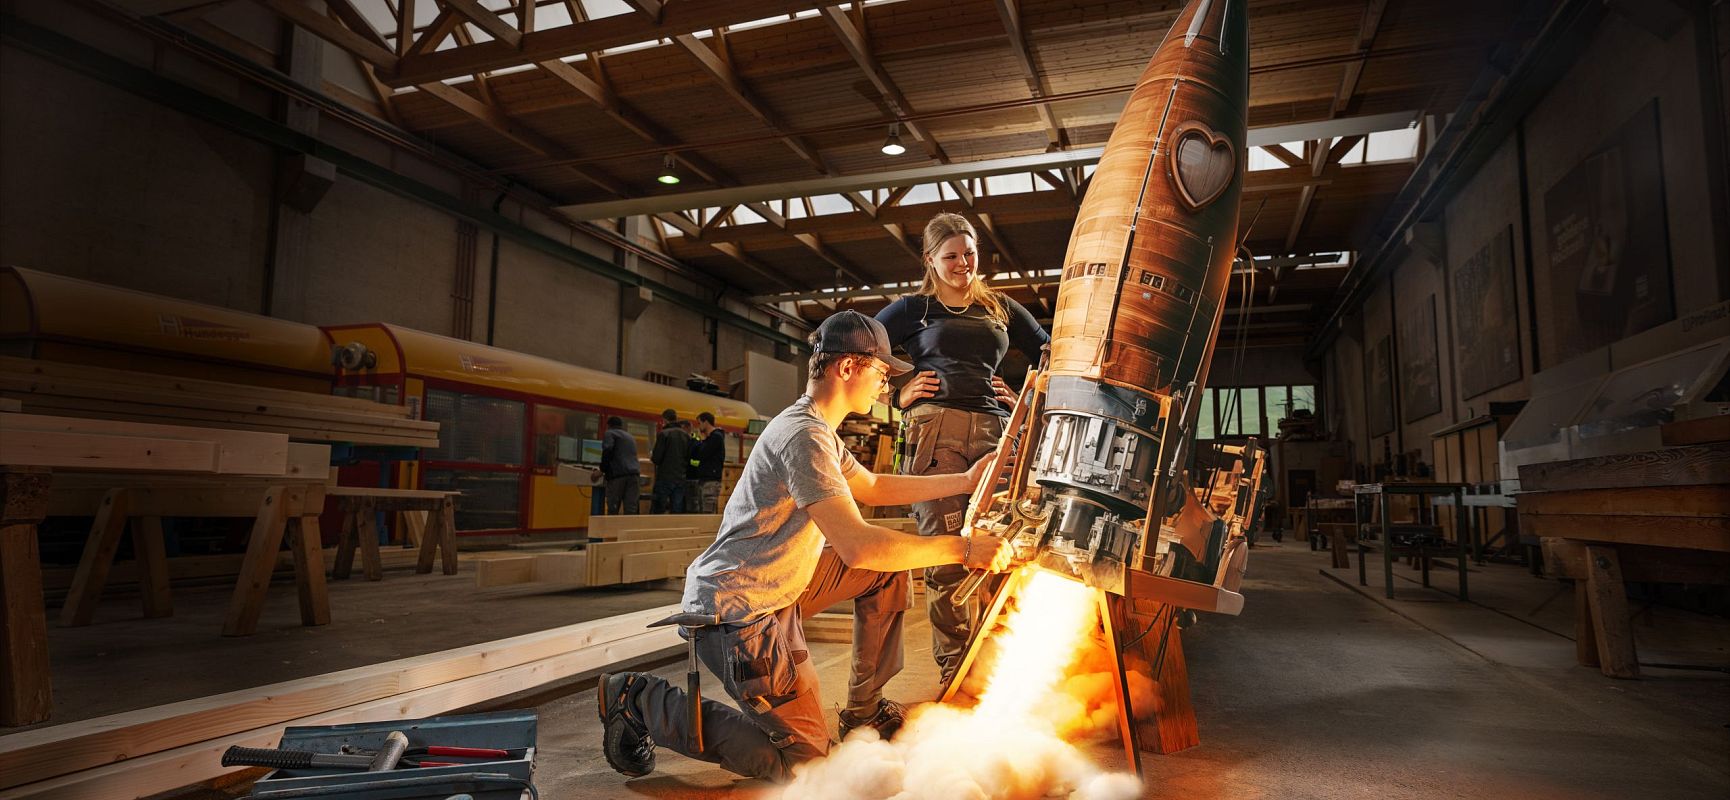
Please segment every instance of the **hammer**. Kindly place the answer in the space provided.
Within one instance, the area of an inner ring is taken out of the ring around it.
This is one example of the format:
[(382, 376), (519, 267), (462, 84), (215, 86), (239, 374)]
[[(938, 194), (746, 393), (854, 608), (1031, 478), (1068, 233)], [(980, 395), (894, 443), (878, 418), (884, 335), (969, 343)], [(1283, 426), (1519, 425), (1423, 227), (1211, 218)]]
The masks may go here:
[(718, 614), (707, 614), (687, 612), (676, 614), (649, 624), (649, 628), (677, 625), (685, 629), (688, 657), (687, 689), (694, 753), (701, 753), (704, 748), (703, 741), (701, 699), (701, 675), (696, 646), (697, 629), (719, 625)]

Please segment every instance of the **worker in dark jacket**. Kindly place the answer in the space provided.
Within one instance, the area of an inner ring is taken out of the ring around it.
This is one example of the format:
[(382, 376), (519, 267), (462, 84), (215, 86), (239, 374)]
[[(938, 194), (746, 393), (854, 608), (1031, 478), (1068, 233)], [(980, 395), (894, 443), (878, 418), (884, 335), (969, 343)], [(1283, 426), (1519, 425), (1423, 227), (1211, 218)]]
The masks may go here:
[(679, 427), (676, 410), (667, 409), (662, 412), (663, 427), (652, 448), (651, 462), (655, 468), (651, 513), (684, 513), (685, 485), (691, 440), (688, 433)]
[(695, 504), (695, 511), (708, 514), (718, 513), (718, 499), (722, 480), (725, 451), (725, 434), (716, 426), (713, 413), (703, 412), (697, 416), (697, 438), (692, 449), (692, 462), (695, 466), (693, 475), (699, 491), (692, 499)]
[(607, 430), (604, 435), (601, 468), (605, 483), (606, 513), (610, 515), (621, 514), (635, 514), (639, 513), (640, 471), (636, 441), (625, 429), (623, 420), (617, 416), (610, 416), (607, 421)]

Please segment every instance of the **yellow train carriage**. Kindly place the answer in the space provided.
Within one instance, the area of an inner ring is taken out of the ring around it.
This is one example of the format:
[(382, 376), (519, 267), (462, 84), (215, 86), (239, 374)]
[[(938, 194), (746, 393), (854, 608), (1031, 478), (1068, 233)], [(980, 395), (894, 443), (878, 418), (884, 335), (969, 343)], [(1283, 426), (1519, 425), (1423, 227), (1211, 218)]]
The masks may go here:
[(17, 267), (0, 268), (0, 352), (12, 356), (319, 393), (329, 393), (333, 375), (327, 338), (315, 326)]
[(644, 475), (652, 474), (647, 461), (661, 410), (672, 408), (685, 420), (707, 410), (728, 434), (728, 463), (741, 462), (743, 437), (757, 412), (743, 402), (656, 384), (457, 339), (382, 323), (324, 327), (329, 343), (347, 359), (336, 380), (338, 392), (411, 406), (416, 417), (441, 422), (439, 449), (422, 451), (418, 461), (391, 465), (395, 486), (463, 491), (456, 524), (461, 532), (497, 534), (586, 528), (594, 499), (591, 487), (558, 481), (560, 461), (595, 460), (606, 417), (617, 414), (637, 441)]

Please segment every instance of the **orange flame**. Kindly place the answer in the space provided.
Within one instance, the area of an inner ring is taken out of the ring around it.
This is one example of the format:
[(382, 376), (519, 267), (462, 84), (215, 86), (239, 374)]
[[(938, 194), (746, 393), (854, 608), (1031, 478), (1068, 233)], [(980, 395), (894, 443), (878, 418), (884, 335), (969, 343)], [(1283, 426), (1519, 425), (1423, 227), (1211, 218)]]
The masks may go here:
[[(1094, 719), (1106, 719), (1103, 730), (1113, 731), (1117, 706), (1101, 701), (1098, 679), (1085, 677), (1081, 685), (1069, 673), (1097, 625), (1097, 591), (1053, 573), (1035, 570), (1016, 597), (1017, 608), (989, 640), (997, 646), (991, 662), (974, 667), (973, 674), (989, 674), (973, 709), (931, 704), (917, 710), (893, 741), (882, 741), (871, 728), (861, 729), (824, 759), (796, 767), (794, 782), (782, 790), (782, 798), (836, 798), (842, 800), (948, 800), (958, 798), (1018, 800), (1065, 796), (1075, 800), (1128, 800), (1139, 795), (1142, 783), (1133, 775), (1104, 773), (1063, 737), (1085, 735), (1102, 729)], [(1088, 697), (1066, 693), (1086, 689)], [(1111, 695), (1108, 675), (1104, 694)]]

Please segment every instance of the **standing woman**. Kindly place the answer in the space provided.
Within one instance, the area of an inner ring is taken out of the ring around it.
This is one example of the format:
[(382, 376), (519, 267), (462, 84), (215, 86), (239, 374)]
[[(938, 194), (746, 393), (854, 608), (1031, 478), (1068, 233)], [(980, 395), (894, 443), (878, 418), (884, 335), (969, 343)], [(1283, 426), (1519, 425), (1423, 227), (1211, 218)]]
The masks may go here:
[[(901, 467), (902, 474), (921, 475), (963, 472), (997, 446), (1016, 397), (996, 371), (1011, 344), (1036, 365), (1049, 337), (1023, 305), (986, 285), (979, 275), (975, 229), (962, 215), (941, 212), (928, 222), (923, 237), (924, 280), (918, 292), (896, 300), (876, 316), (885, 325), (892, 345), (906, 351), (916, 373), (896, 394), (896, 405), (904, 410), (907, 427)], [(933, 631), (933, 652), (947, 685), (960, 663), (972, 630), (984, 610), (982, 593), (976, 593), (966, 605), (958, 608), (950, 599), (968, 570), (957, 564), (926, 569), (928, 611)], [(964, 494), (912, 505), (920, 535), (959, 535), (969, 496)]]

